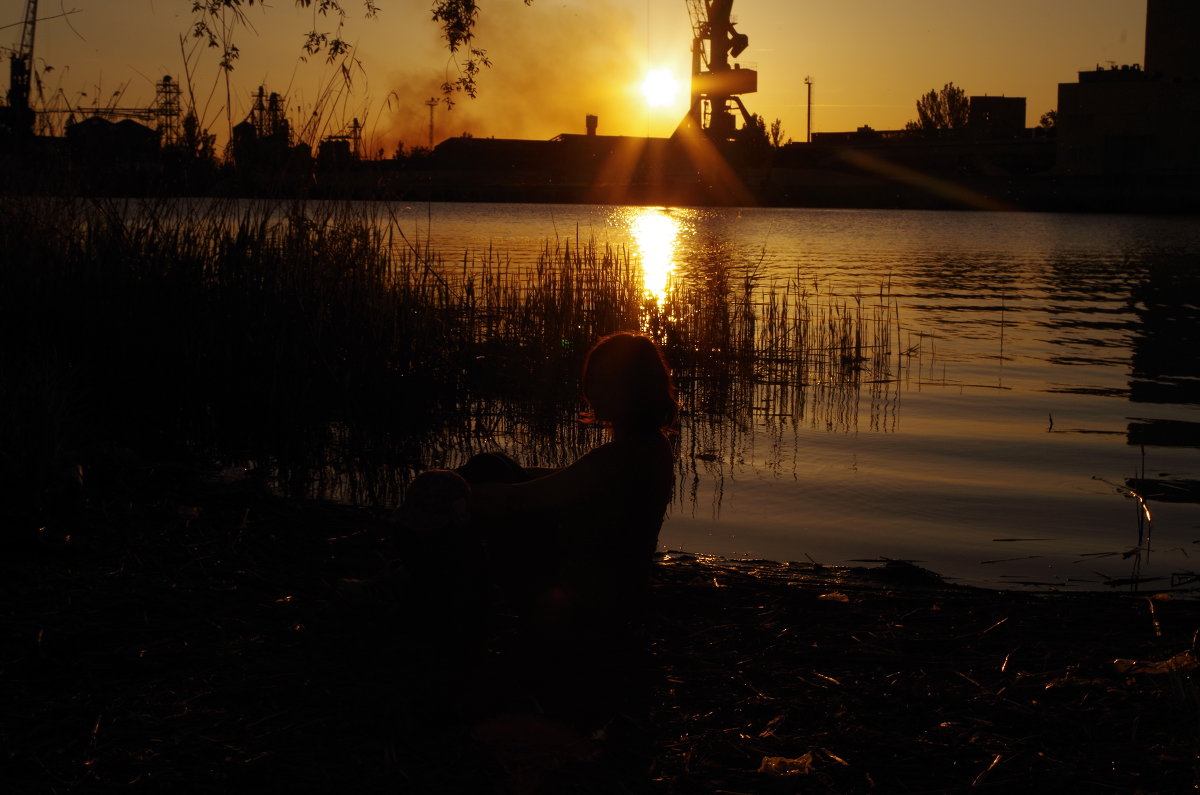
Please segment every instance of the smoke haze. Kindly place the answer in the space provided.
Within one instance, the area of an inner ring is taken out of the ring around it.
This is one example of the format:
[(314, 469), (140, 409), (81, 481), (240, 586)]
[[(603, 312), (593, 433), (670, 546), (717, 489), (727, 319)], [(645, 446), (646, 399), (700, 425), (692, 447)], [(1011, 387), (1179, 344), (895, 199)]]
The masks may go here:
[[(434, 109), (434, 142), (465, 134), (478, 137), (547, 139), (564, 132), (583, 133), (585, 114), (600, 116), (600, 133), (630, 133), (644, 116), (636, 90), (643, 64), (636, 39), (636, 23), (626, 10), (601, 3), (576, 8), (537, 3), (527, 7), (517, 1), (503, 4), (496, 0), (481, 13), (476, 38), (494, 64), (480, 73), (478, 98), (456, 95), (454, 107), (447, 109), (444, 103)], [(426, 69), (389, 72), (389, 94), (375, 133), (389, 154), (401, 140), (407, 149), (429, 145), (429, 108), (424, 104), (430, 97), (442, 98), (441, 84), (459, 76), (452, 61), (439, 62)]]

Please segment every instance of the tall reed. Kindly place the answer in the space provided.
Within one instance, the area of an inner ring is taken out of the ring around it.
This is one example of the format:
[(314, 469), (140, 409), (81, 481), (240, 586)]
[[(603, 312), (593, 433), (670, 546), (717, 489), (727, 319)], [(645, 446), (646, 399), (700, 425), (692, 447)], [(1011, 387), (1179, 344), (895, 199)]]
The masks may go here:
[[(303, 491), (327, 478), (331, 458), (383, 457), (409, 468), (436, 465), (473, 446), (514, 444), (561, 461), (587, 443), (571, 420), (578, 408), (577, 379), (583, 356), (596, 337), (620, 329), (643, 328), (661, 340), (685, 390), (687, 414), (721, 424), (765, 410), (777, 415), (805, 416), (818, 393), (835, 414), (852, 415), (864, 373), (875, 383), (892, 376), (895, 317), (885, 295), (868, 308), (863, 298), (814, 295), (795, 280), (775, 283), (724, 275), (703, 285), (678, 284), (661, 306), (646, 295), (638, 266), (624, 250), (571, 239), (546, 247), (534, 262), (517, 263), (492, 250), (449, 261), (408, 236), (385, 206), (342, 203), (290, 204), (231, 201), (6, 200), (0, 203), (0, 248), (8, 259), (0, 274), (0, 302), (6, 343), (0, 357), (0, 475), (21, 484), (45, 508), (60, 472), (98, 450), (127, 446), (154, 458), (270, 460), (281, 480)], [(395, 485), (368, 483), (351, 498), (394, 499)]]

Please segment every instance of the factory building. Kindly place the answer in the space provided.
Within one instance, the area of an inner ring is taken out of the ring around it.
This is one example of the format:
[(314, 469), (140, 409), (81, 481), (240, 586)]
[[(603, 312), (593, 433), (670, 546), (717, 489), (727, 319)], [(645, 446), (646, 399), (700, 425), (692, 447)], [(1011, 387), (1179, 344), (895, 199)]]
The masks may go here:
[(1059, 84), (1057, 131), (1057, 173), (1072, 176), (1200, 176), (1200, 55), (1193, 44), (1200, 36), (1200, 3), (1195, 0), (1148, 0), (1144, 64), (1109, 66), (1079, 73), (1079, 82)]

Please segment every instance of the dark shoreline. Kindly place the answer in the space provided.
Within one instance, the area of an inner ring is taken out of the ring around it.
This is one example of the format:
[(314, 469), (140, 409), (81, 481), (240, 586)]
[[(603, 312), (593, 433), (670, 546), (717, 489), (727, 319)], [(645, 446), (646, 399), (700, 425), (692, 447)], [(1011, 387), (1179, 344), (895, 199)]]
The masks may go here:
[[(766, 159), (734, 160), (715, 169), (643, 152), (643, 139), (614, 137), (611, 146), (633, 147), (644, 161), (633, 173), (611, 173), (600, 153), (582, 154), (560, 141), (499, 141), (492, 139), (447, 139), (433, 155), (399, 159), (349, 160), (323, 164), (309, 159), (236, 163), (173, 158), (164, 152), (82, 158), (69, 154), (61, 139), (36, 138), (26, 146), (0, 152), (0, 172), (7, 177), (0, 194), (8, 197), (257, 199), (281, 202), (330, 201), (587, 204), (689, 207), (757, 207), (807, 209), (964, 210), (1067, 213), (1186, 215), (1200, 213), (1200, 184), (1194, 174), (1179, 172), (1066, 173), (1054, 169), (1054, 141), (924, 141), (859, 144), (792, 145)], [(651, 150), (665, 142), (649, 138)]]
[(902, 565), (858, 569), (667, 555), (656, 565), (640, 706), (620, 713), (602, 740), (569, 734), (574, 746), (539, 723), (506, 724), (503, 743), (472, 715), (472, 691), (436, 662), (445, 656), (419, 628), (436, 596), (378, 588), (390, 526), (374, 510), (277, 498), (247, 485), (178, 480), (169, 485), (89, 499), (37, 526), (14, 527), (2, 567), (8, 593), (3, 630), (9, 642), (2, 669), (8, 778), (14, 791), (82, 791), (134, 784), (186, 791), (265, 787), (294, 791), (530, 792), (921, 792), (1028, 786), (1051, 790), (1180, 791), (1198, 782), (1200, 700), (1194, 679), (1200, 602), (1161, 595), (998, 592), (945, 584), (928, 572)]
[[(1118, 180), (1050, 175), (1019, 177), (930, 177), (939, 187), (875, 179), (859, 180), (786, 169), (763, 170), (762, 174), (748, 175), (748, 187), (733, 196), (711, 186), (671, 185), (636, 185), (605, 189), (583, 184), (563, 184), (550, 181), (494, 181), (461, 176), (416, 175), (380, 189), (371, 179), (362, 187), (307, 185), (291, 187), (258, 187), (213, 181), (180, 191), (181, 185), (112, 181), (104, 188), (64, 184), (15, 193), (0, 190), (8, 198), (108, 199), (114, 197), (146, 199), (271, 201), (283, 203), (304, 202), (462, 203), (698, 207), (755, 207), (777, 209), (976, 211), (1116, 215), (1190, 216), (1200, 213), (1200, 190), (1193, 179), (1175, 178)], [(26, 186), (39, 184), (15, 176), (12, 183)]]

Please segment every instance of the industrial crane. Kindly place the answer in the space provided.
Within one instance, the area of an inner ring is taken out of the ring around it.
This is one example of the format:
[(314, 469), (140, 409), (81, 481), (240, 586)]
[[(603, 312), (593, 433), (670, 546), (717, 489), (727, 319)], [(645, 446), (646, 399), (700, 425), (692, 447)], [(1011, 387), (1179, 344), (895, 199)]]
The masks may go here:
[(730, 57), (736, 58), (749, 46), (748, 36), (737, 31), (731, 19), (733, 0), (685, 0), (693, 30), (691, 94), (689, 116), (697, 126), (715, 140), (733, 141), (737, 133), (735, 111), (740, 111), (744, 126), (752, 125), (752, 119), (739, 95), (757, 92), (757, 71), (742, 68), (736, 63), (730, 66)]
[(20, 44), (10, 57), (10, 83), (7, 95), (8, 106), (5, 110), (8, 117), (6, 126), (15, 134), (23, 136), (33, 134), (34, 114), (30, 104), (31, 79), (33, 63), (33, 50), (35, 29), (37, 17), (37, 0), (27, 0)]
[[(0, 128), (17, 137), (27, 138), (33, 135), (36, 117), (32, 104), (33, 55), (37, 18), (38, 0), (27, 0), (20, 44), (10, 56), (10, 79), (6, 107), (0, 107)], [(177, 140), (180, 115), (180, 87), (169, 75), (156, 84), (156, 97), (154, 105), (148, 108), (99, 107), (88, 109), (70, 107), (43, 111), (49, 113), (53, 112), (136, 119), (157, 122), (162, 144), (171, 144)]]

